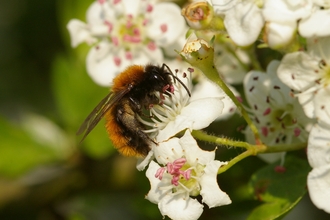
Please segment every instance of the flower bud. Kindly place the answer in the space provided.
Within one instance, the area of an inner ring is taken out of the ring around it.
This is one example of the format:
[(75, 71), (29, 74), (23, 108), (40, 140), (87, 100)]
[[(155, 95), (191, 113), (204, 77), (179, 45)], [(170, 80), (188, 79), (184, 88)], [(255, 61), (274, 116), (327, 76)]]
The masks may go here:
[(185, 18), (190, 27), (194, 29), (205, 29), (209, 27), (209, 25), (213, 18), (214, 13), (213, 10), (212, 6), (207, 2), (195, 2), (190, 4), (186, 7), (182, 9), (181, 13)]

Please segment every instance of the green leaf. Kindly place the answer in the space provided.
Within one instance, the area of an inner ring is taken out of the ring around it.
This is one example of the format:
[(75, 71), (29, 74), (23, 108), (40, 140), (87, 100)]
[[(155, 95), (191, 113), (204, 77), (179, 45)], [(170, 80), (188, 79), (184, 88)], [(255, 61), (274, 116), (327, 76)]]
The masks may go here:
[[(81, 138), (76, 136), (75, 133), (88, 115), (96, 106), (109, 92), (109, 88), (100, 87), (93, 82), (85, 71), (85, 64), (76, 57), (74, 56), (62, 55), (58, 55), (54, 62), (52, 76), (53, 90), (58, 110), (61, 120), (65, 127), (76, 140), (78, 145)], [(97, 127), (92, 131), (81, 145), (83, 150), (90, 156), (96, 158), (100, 158), (108, 156), (111, 153), (115, 151), (105, 131), (103, 119), (102, 119)]]
[(307, 175), (310, 170), (307, 160), (304, 160), (287, 154), (283, 167), (286, 169), (282, 172), (276, 172), (275, 170), (278, 165), (278, 162), (267, 166), (255, 173), (251, 178), (249, 185), (250, 185), (250, 189), (253, 193), (256, 199), (264, 203), (263, 204), (255, 208), (250, 215), (248, 219), (253, 220), (259, 220), (275, 219), (281, 217), (295, 206), (300, 200), (306, 192), (306, 185)]
[(16, 177), (26, 172), (39, 165), (50, 163), (57, 161), (61, 159), (58, 154), (57, 150), (48, 146), (39, 143), (29, 136), (27, 132), (26, 132), (18, 126), (10, 123), (4, 119), (0, 117), (0, 138), (1, 142), (0, 147), (0, 175), (10, 177)]

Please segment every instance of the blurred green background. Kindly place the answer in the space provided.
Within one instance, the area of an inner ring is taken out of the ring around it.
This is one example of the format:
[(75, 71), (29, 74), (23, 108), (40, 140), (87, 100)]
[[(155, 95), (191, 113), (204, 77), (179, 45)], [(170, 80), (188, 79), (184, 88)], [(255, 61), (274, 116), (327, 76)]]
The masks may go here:
[[(108, 88), (101, 88), (95, 85), (87, 75), (85, 69), (85, 57), (89, 46), (82, 45), (75, 49), (71, 49), (69, 36), (65, 26), (71, 18), (85, 19), (85, 12), (92, 0), (14, 0), (10, 1), (0, 0), (0, 7), (0, 168), (0, 220), (25, 219), (70, 219), (74, 220), (87, 219), (162, 219), (157, 206), (144, 199), (144, 195), (149, 191), (149, 183), (143, 172), (138, 172), (135, 167), (136, 159), (121, 157), (111, 145), (101, 122), (81, 145), (75, 132), (87, 115), (108, 92)], [(255, 158), (247, 158), (218, 178), (221, 188), (229, 194), (233, 201), (233, 205), (212, 209), (205, 208), (202, 219), (217, 219), (220, 215), (222, 219), (244, 219), (252, 208), (259, 204), (245, 189), (250, 175), (265, 163)], [(242, 138), (235, 128), (244, 124), (239, 117), (235, 117), (230, 121), (222, 122), (211, 127), (218, 133)], [(230, 159), (241, 152), (237, 149), (229, 150), (220, 148), (217, 153), (222, 160)], [(310, 214), (321, 213), (311, 206), (309, 200), (305, 199)], [(225, 127), (227, 132), (221, 131), (220, 127)]]

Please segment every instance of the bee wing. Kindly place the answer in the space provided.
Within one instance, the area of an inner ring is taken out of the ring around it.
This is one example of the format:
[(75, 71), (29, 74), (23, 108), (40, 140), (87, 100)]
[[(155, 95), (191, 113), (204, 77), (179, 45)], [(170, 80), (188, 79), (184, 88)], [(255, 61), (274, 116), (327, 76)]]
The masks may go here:
[(85, 138), (94, 128), (103, 117), (108, 110), (112, 107), (114, 103), (121, 99), (129, 90), (123, 90), (123, 91), (116, 93), (110, 93), (104, 98), (100, 101), (100, 102), (92, 111), (87, 117), (82, 124), (78, 130), (76, 134), (79, 135), (83, 133), (85, 133), (84, 134), (80, 142), (81, 143)]

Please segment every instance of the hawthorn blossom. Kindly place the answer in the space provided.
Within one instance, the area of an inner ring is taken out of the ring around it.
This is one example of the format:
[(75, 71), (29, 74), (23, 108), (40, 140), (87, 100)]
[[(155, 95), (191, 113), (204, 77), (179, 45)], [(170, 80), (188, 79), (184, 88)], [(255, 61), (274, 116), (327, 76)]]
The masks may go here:
[[(151, 121), (139, 117), (140, 122), (149, 128), (144, 130), (157, 144), (168, 140), (178, 133), (186, 129), (191, 130), (199, 130), (207, 127), (215, 120), (222, 116), (224, 108), (224, 103), (223, 101), (224, 97), (203, 95), (193, 99), (195, 93), (193, 89), (191, 74), (195, 69), (189, 68), (184, 72), (179, 71), (179, 69), (174, 69), (178, 78), (173, 82), (174, 92), (171, 96), (166, 96), (162, 103), (159, 105), (155, 105), (150, 109)], [(137, 167), (138, 170), (143, 170), (154, 156), (155, 152), (151, 150), (146, 158), (144, 158), (138, 162)], [(152, 149), (158, 145), (152, 144)], [(226, 103), (231, 103), (227, 100), (225, 100)], [(204, 91), (209, 88), (204, 87)], [(198, 90), (199, 93), (202, 90)]]
[(96, 83), (103, 86), (109, 86), (115, 76), (122, 71), (129, 65), (136, 63), (143, 65), (149, 63), (163, 63), (163, 54), (161, 48), (173, 48), (173, 45), (179, 46), (177, 42), (182, 42), (180, 39), (184, 37), (184, 32), (186, 28), (184, 20), (180, 13), (180, 9), (177, 5), (167, 2), (155, 3), (152, 1), (147, 1), (137, 0), (133, 1), (125, 0), (114, 1), (106, 0), (99, 0), (92, 3), (87, 12), (86, 16), (87, 24), (77, 19), (71, 19), (67, 26), (70, 33), (72, 46), (75, 47), (81, 43), (85, 42), (93, 46), (90, 50), (87, 56), (87, 72)]
[(301, 106), (296, 98), (290, 95), (291, 93), (290, 89), (278, 79), (276, 73), (280, 62), (274, 60), (268, 65), (266, 74), (258, 71), (250, 71), (247, 75), (244, 81), (244, 89), (247, 101), (251, 108), (251, 116), (255, 122), (255, 124), (260, 131), (262, 141), (268, 145), (283, 144), (287, 144), (307, 141), (308, 133), (306, 129), (311, 121), (305, 114)]
[(262, 15), (261, 9), (256, 5), (254, 1), (224, 0), (212, 0), (212, 4), (217, 15), (224, 16), (224, 24), (227, 31), (231, 39), (239, 46), (248, 46), (255, 42), (257, 39), (264, 24), (264, 19)]
[(173, 219), (191, 220), (199, 218), (203, 211), (203, 205), (197, 201), (197, 199), (190, 197), (201, 195), (203, 203), (207, 204), (210, 208), (218, 206), (230, 204), (231, 201), (228, 195), (220, 189), (217, 183), (217, 174), (219, 167), (227, 163), (214, 160), (216, 151), (205, 151), (199, 148), (195, 140), (191, 135), (188, 129), (182, 138), (172, 138), (162, 143), (155, 147), (155, 158), (158, 163), (151, 161), (146, 173), (150, 182), (151, 188), (145, 198), (158, 205), (159, 210), (163, 216), (167, 216)]
[(268, 45), (272, 48), (283, 48), (293, 41), (295, 36), (298, 24), (298, 20), (303, 19), (311, 15), (313, 5), (311, 0), (294, 1), (278, 0), (266, 0), (263, 7), (262, 12), (266, 22), (266, 26), (264, 39)]
[(321, 105), (328, 106), (330, 102), (327, 101), (326, 91), (330, 89), (329, 85), (330, 75), (330, 37), (325, 38), (316, 38), (308, 39), (307, 51), (302, 51), (286, 54), (282, 60), (278, 70), (278, 76), (282, 81), (285, 84), (293, 90), (304, 110), (306, 115), (311, 118), (316, 118), (317, 116), (315, 109), (315, 105)]

